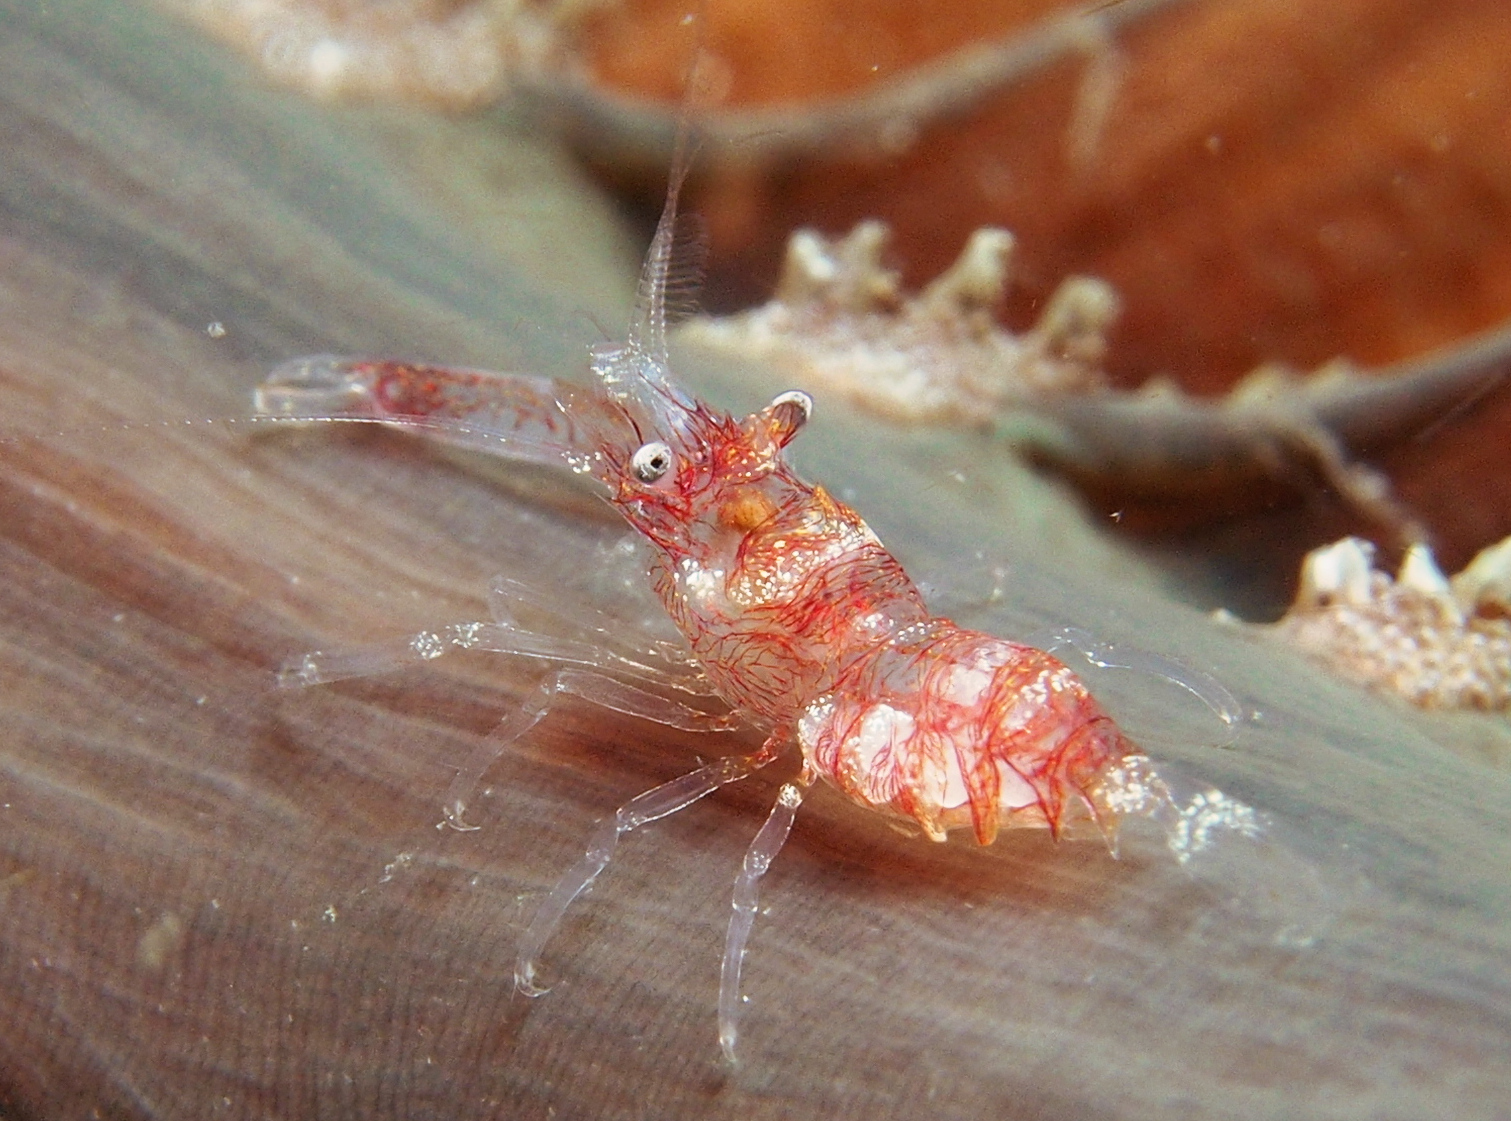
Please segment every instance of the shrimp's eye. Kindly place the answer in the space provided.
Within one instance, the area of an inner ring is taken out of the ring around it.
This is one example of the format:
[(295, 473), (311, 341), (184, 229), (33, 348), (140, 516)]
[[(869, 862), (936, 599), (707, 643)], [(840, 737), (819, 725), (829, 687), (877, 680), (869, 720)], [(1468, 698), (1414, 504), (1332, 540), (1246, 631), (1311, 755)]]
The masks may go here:
[(640, 482), (650, 484), (659, 480), (669, 471), (673, 464), (673, 452), (667, 444), (658, 441), (644, 444), (633, 454), (630, 464), (631, 471)]

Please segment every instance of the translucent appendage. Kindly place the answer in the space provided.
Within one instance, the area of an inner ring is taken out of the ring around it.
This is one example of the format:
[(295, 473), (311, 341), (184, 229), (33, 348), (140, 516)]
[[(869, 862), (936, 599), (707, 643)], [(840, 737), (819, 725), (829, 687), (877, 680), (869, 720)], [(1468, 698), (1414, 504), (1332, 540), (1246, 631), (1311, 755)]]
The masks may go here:
[(479, 827), (465, 821), (466, 808), (483, 776), (508, 747), (537, 724), (546, 714), (555, 691), (541, 687), (505, 718), (475, 749), (465, 763), (460, 766), (444, 797), (442, 806), (443, 824), (459, 832), (476, 831)]
[(582, 425), (598, 413), (600, 402), (580, 394), (569, 412), (562, 401), (562, 387), (549, 378), (368, 358), (319, 355), (295, 359), (277, 367), (254, 392), (254, 405), (261, 416), (272, 419), (380, 423), (453, 445), (507, 458), (563, 466), (594, 458), (599, 450)]
[(1055, 630), (1044, 636), (1034, 635), (1027, 641), (1051, 653), (1067, 647), (1076, 650), (1094, 666), (1106, 669), (1127, 669), (1160, 677), (1185, 690), (1205, 705), (1227, 729), (1227, 737), (1213, 746), (1226, 747), (1235, 742), (1238, 728), (1246, 718), (1244, 709), (1229, 690), (1209, 674), (1172, 659), (1144, 650), (1100, 642), (1083, 629), (1068, 627)]
[(352, 648), (334, 652), (312, 651), (286, 661), (277, 672), (277, 684), (283, 688), (301, 688), (390, 672), (430, 660), (445, 652), (448, 644), (440, 632), (424, 632), (404, 639)]
[(423, 631), (401, 638), (333, 652), (313, 651), (287, 661), (279, 670), (278, 681), (282, 687), (299, 688), (399, 670), (439, 658), (452, 650), (476, 650), (600, 666), (613, 665), (616, 659), (596, 648), (522, 630), (505, 624), (470, 622), (448, 625), (433, 631)]
[(778, 753), (776, 741), (770, 741), (753, 755), (725, 757), (631, 799), (610, 818), (595, 829), (584, 856), (558, 881), (534, 916), (519, 944), (515, 975), (516, 987), (527, 996), (538, 996), (547, 990), (536, 984), (536, 964), (544, 946), (559, 925), (571, 903), (591, 885), (611, 860), (620, 837), (643, 825), (677, 812), (729, 783), (739, 781), (772, 761)]
[(1167, 844), (1182, 866), (1213, 845), (1222, 834), (1233, 834), (1257, 841), (1265, 834), (1265, 825), (1258, 811), (1212, 787), (1177, 806), (1178, 816), (1169, 824)]
[(678, 729), (695, 732), (725, 732), (741, 727), (740, 719), (731, 714), (709, 714), (609, 676), (587, 670), (569, 668), (560, 670), (540, 683), (534, 692), (486, 738), (468, 762), (460, 768), (443, 802), (444, 823), (462, 832), (478, 828), (464, 821), (465, 808), (482, 776), (508, 746), (544, 718), (556, 697), (571, 694), (608, 709)]
[(300, 688), (399, 670), (438, 658), (454, 650), (467, 650), (519, 656), (621, 672), (695, 696), (714, 696), (700, 672), (685, 663), (669, 663), (647, 656), (641, 660), (597, 643), (528, 631), (507, 622), (468, 622), (448, 625), (433, 631), (421, 631), (406, 637), (333, 652), (313, 651), (288, 660), (278, 669), (278, 683), (284, 688)]
[(331, 653), (314, 651), (289, 660), (278, 671), (277, 681), (283, 688), (301, 688), (408, 668), (440, 657), (454, 650), (492, 652), (568, 664), (541, 682), (534, 692), (490, 734), (459, 770), (443, 801), (444, 824), (463, 832), (477, 828), (464, 821), (465, 808), (481, 778), (507, 747), (542, 719), (556, 696), (568, 693), (621, 713), (689, 732), (725, 732), (743, 725), (732, 713), (710, 713), (664, 696), (653, 689), (671, 689), (692, 697), (714, 696), (700, 670), (686, 660), (659, 659), (655, 647), (627, 653), (595, 641), (533, 632), (513, 624), (510, 606), (537, 602), (534, 593), (513, 581), (495, 581), (493, 606), (501, 621), (460, 623), (390, 641)]
[(489, 584), (489, 609), (498, 624), (521, 627), (521, 610), (552, 619), (551, 633), (570, 634), (576, 640), (602, 650), (629, 666), (650, 667), (673, 676), (688, 678), (688, 690), (693, 692), (701, 682), (708, 696), (704, 674), (685, 646), (637, 633), (635, 626), (582, 602), (566, 601), (556, 596), (549, 601), (527, 583), (499, 575)]
[(718, 1007), (718, 1026), (720, 1047), (727, 1062), (734, 1063), (737, 1026), (741, 1000), (740, 983), (744, 957), (758, 908), (759, 882), (786, 841), (803, 795), (798, 785), (788, 783), (781, 788), (776, 804), (749, 848), (735, 882), (732, 899), (733, 911), (727, 933), (725, 950), (721, 965), (721, 980)]
[(1146, 755), (1129, 755), (1105, 773), (1091, 795), (1098, 819), (1115, 856), (1117, 851), (1117, 826), (1129, 816), (1145, 817), (1159, 825), (1165, 833), (1167, 846), (1183, 867), (1226, 834), (1259, 841), (1265, 833), (1265, 822), (1258, 810), (1211, 787), (1183, 799), (1176, 796)]
[(254, 391), (254, 407), (260, 416), (313, 419), (371, 414), (372, 378), (350, 360), (330, 355), (316, 355), (294, 359), (277, 366)]

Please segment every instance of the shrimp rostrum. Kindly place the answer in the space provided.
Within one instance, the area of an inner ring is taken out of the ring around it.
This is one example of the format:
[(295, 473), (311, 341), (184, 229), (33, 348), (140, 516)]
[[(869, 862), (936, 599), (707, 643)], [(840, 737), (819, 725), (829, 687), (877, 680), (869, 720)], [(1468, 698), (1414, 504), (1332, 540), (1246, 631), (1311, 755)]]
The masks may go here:
[(307, 685), (435, 655), (454, 645), (554, 659), (562, 666), (490, 739), (490, 759), (463, 773), (448, 800), (447, 814), (459, 828), (466, 795), (493, 756), (541, 717), (554, 695), (565, 692), (682, 728), (756, 727), (767, 737), (754, 754), (724, 757), (633, 799), (600, 825), (583, 857), (549, 893), (523, 937), (515, 974), (520, 990), (535, 995), (538, 955), (569, 905), (602, 872), (622, 834), (673, 812), (797, 749), (802, 764), (759, 831), (736, 878), (718, 1005), (720, 1046), (733, 1059), (742, 959), (756, 911), (758, 883), (784, 842), (805, 790), (820, 778), (863, 807), (911, 823), (932, 841), (964, 828), (986, 846), (1005, 828), (1046, 827), (1056, 835), (1078, 822), (1090, 823), (1112, 843), (1121, 818), (1133, 814), (1177, 820), (1181, 812), (1150, 765), (1065, 664), (1046, 651), (970, 630), (930, 613), (919, 589), (856, 512), (788, 467), (783, 451), (809, 418), (812, 402), (804, 392), (787, 392), (744, 419), (722, 413), (678, 385), (667, 368), (664, 299), (680, 174), (678, 170), (643, 272), (636, 315), (624, 345), (594, 350), (591, 384), (384, 361), (319, 357), (287, 362), (257, 390), (263, 415), (384, 422), (501, 456), (560, 465), (591, 478), (650, 547), (650, 583), (687, 644), (666, 663), (704, 683), (732, 712), (721, 717), (702, 714), (643, 685), (639, 656), (578, 639), (529, 634), (513, 624), (504, 585), (496, 622), (460, 625), (407, 640), (388, 654), (308, 655), (285, 670), (285, 682)]

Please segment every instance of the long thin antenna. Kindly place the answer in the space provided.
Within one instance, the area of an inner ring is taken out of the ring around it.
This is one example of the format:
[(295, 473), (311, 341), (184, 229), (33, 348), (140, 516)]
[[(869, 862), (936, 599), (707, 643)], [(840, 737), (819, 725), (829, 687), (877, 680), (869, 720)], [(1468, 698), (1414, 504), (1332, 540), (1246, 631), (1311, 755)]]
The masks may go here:
[(684, 16), (683, 24), (693, 23), (697, 29), (693, 52), (685, 78), (664, 207), (643, 267), (638, 287), (637, 302), (628, 337), (628, 350), (649, 358), (663, 369), (667, 361), (666, 330), (666, 298), (668, 277), (673, 252), (677, 212), (681, 190), (688, 175), (694, 151), (691, 136), (693, 111), (698, 93), (698, 72), (706, 41), (706, 4), (700, 2), (695, 11)]

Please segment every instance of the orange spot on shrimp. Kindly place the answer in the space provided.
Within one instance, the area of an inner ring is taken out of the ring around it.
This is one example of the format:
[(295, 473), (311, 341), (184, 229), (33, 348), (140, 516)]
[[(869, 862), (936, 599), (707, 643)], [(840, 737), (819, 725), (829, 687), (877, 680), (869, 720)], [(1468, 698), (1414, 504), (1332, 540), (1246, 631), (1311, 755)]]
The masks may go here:
[(754, 488), (742, 488), (720, 506), (717, 515), (719, 523), (725, 527), (743, 533), (749, 532), (772, 518), (777, 513), (778, 505), (763, 492)]

